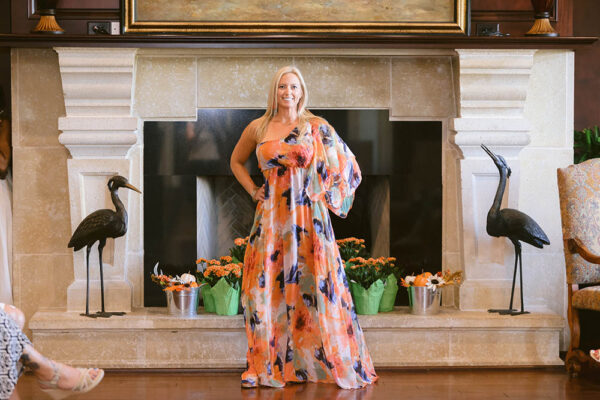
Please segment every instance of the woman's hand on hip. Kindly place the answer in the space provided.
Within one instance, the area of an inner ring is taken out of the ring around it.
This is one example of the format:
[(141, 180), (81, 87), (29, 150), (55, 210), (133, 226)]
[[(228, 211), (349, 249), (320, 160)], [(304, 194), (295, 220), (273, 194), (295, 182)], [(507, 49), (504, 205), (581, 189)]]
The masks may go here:
[(252, 198), (255, 202), (262, 201), (264, 201), (265, 197), (265, 185), (263, 185), (260, 187), (255, 188), (252, 194), (251, 193)]

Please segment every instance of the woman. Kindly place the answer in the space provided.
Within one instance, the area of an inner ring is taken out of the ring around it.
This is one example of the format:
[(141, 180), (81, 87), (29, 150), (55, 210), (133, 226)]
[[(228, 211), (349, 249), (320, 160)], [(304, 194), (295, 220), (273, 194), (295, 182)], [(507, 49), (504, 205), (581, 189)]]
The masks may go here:
[(35, 350), (29, 340), (22, 332), (25, 320), (22, 312), (13, 306), (0, 303), (0, 400), (19, 400), (18, 394), (14, 389), (18, 379), (24, 368), (29, 368), (37, 378), (42, 390), (55, 399), (60, 399), (75, 394), (88, 392), (98, 385), (104, 375), (104, 371), (99, 369), (92, 369), (74, 368), (48, 359)]
[[(242, 299), (248, 344), (246, 371), (242, 375), (242, 387), (268, 386), (281, 387), (287, 382), (334, 382), (343, 388), (360, 388), (377, 380), (348, 288), (348, 284), (331, 225), (328, 209), (344, 218), (352, 206), (354, 192), (361, 180), (360, 170), (353, 154), (326, 121), (311, 114), (306, 108), (308, 94), (301, 74), (296, 68), (287, 66), (275, 73), (269, 92), (267, 110), (262, 117), (251, 122), (243, 132), (231, 156), (231, 168), (238, 181), (258, 204), (244, 260)], [(256, 188), (244, 164), (254, 149), (265, 179), (265, 185)]]

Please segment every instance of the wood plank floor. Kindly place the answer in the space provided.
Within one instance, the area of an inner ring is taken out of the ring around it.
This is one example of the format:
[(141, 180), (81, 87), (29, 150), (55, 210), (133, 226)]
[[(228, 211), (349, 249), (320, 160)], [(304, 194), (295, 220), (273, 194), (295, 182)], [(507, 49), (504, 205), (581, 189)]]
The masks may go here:
[[(434, 370), (377, 370), (380, 378), (376, 384), (360, 390), (342, 390), (331, 384), (293, 384), (281, 389), (264, 388), (254, 389), (240, 389), (240, 372), (108, 372), (100, 386), (88, 394), (69, 398), (76, 399), (101, 400), (136, 399), (177, 399), (204, 399), (227, 400), (232, 399), (255, 400), (372, 400), (397, 399), (401, 400), (452, 399), (524, 399), (529, 400), (546, 399), (577, 400), (600, 399), (600, 375), (569, 379), (563, 369), (553, 368), (549, 369), (516, 369), (504, 370), (488, 369), (466, 370), (462, 369)], [(45, 399), (45, 395), (40, 391), (33, 376), (25, 375), (20, 379), (17, 388), (22, 400)]]

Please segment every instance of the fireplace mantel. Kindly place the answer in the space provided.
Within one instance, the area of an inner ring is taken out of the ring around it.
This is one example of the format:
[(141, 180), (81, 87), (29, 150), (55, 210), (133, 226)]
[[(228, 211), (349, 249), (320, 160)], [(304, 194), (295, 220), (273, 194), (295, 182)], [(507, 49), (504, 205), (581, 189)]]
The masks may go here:
[(516, 49), (522, 48), (545, 49), (557, 48), (572, 49), (592, 44), (599, 38), (593, 37), (522, 37), (512, 36), (498, 37), (441, 35), (400, 35), (378, 34), (361, 35), (347, 34), (287, 34), (277, 35), (273, 34), (263, 35), (238, 34), (232, 35), (162, 35), (158, 34), (96, 35), (79, 35), (69, 34), (46, 36), (31, 34), (0, 34), (0, 46), (20, 48), (31, 47), (102, 47), (163, 48), (329, 48), (464, 48), (499, 49), (505, 48)]
[[(51, 183), (69, 188), (52, 196), (65, 209), (63, 233), (51, 240), (68, 242), (68, 236), (85, 215), (98, 208), (111, 207), (104, 183), (114, 172), (125, 176), (143, 190), (143, 122), (160, 120), (192, 121), (199, 108), (263, 108), (270, 76), (279, 66), (294, 63), (305, 73), (313, 108), (388, 108), (390, 119), (442, 121), (443, 239), (443, 267), (464, 272), (465, 281), (460, 290), (446, 293), (446, 305), (462, 312), (478, 312), (484, 322), (485, 309), (508, 306), (513, 264), (512, 246), (506, 240), (489, 237), (485, 231), (485, 218), (497, 185), (497, 169), (478, 145), (484, 143), (505, 157), (513, 170), (504, 205), (520, 209), (539, 221), (553, 244), (543, 250), (523, 247), (526, 309), (542, 312), (552, 320), (552, 334), (526, 330), (527, 343), (557, 348), (565, 336), (558, 320), (566, 314), (564, 264), (555, 169), (572, 163), (573, 95), (573, 47), (593, 42), (594, 38), (567, 38), (519, 41), (515, 38), (372, 38), (344, 44), (337, 38), (307, 46), (305, 37), (258, 42), (241, 36), (237, 42), (211, 43), (206, 37), (147, 38), (101, 38), (93, 43), (72, 35), (48, 40), (0, 34), (0, 42), (17, 47), (12, 50), (15, 163), (15, 224), (34, 225), (41, 214), (29, 215), (32, 203), (46, 191), (26, 191), (18, 182), (31, 181), (30, 174), (43, 174), (31, 160), (30, 153), (44, 164), (51, 144), (54, 158), (59, 160), (58, 175)], [(143, 312), (143, 195), (121, 193), (130, 217), (129, 233), (107, 248), (107, 310)], [(34, 322), (48, 320), (49, 308), (59, 308), (72, 325), (75, 313), (81, 311), (85, 300), (85, 265), (83, 252), (72, 254), (43, 236), (50, 249), (58, 248), (55, 263), (68, 272), (59, 283), (64, 290), (50, 306), (28, 302), (34, 294), (20, 283), (15, 286), (15, 300), (29, 317), (38, 312), (32, 323), (35, 345), (51, 344), (60, 328)], [(15, 239), (16, 273), (22, 283), (37, 250), (27, 246), (32, 232), (18, 227)], [(52, 135), (38, 144), (40, 132), (30, 138), (31, 119), (54, 121)], [(98, 305), (98, 275), (93, 275), (92, 310)], [(52, 98), (50, 109), (35, 105), (35, 95)], [(514, 337), (521, 328), (500, 332), (501, 337)], [(39, 93), (39, 86), (52, 81), (47, 93)], [(128, 324), (106, 321), (107, 329), (118, 324), (119, 330)], [(114, 330), (98, 341), (117, 335)], [(53, 49), (32, 49), (19, 47), (49, 47)], [(497, 327), (490, 316), (490, 330)]]

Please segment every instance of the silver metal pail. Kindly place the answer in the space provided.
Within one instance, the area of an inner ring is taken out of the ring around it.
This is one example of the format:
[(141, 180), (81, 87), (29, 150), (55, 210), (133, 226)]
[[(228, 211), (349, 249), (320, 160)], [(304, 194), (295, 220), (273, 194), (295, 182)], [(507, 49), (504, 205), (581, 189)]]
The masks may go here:
[(199, 299), (199, 287), (194, 288), (189, 288), (189, 290), (175, 291), (165, 291), (167, 300), (167, 307), (170, 315), (185, 317), (197, 316), (197, 311)]
[(420, 287), (410, 286), (408, 289), (410, 310), (412, 314), (419, 315), (434, 315), (439, 313), (441, 300), (441, 288), (437, 288), (435, 291), (426, 287)]

